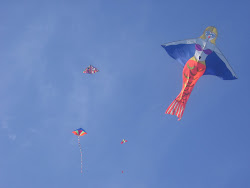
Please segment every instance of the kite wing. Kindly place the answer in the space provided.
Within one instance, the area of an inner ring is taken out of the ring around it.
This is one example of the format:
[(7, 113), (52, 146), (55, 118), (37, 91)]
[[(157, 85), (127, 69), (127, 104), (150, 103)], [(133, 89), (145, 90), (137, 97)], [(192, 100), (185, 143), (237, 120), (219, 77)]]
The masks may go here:
[(237, 77), (233, 70), (224, 56), (216, 46), (214, 52), (207, 56), (206, 61), (205, 59), (206, 66), (206, 70), (204, 74), (205, 75), (214, 75), (219, 77), (224, 80), (232, 80), (237, 79)]
[[(237, 77), (233, 70), (224, 56), (217, 47), (215, 47), (214, 52), (207, 56), (206, 61), (205, 59), (206, 65), (206, 70), (204, 74), (205, 75), (214, 75), (219, 77), (225, 80), (230, 80), (237, 79)], [(172, 58), (176, 60), (184, 67), (186, 63), (190, 58), (194, 56), (195, 52), (195, 47), (196, 41), (199, 39), (189, 39), (187, 40), (179, 41), (163, 44), (162, 46)]]
[(186, 40), (178, 41), (168, 43), (161, 45), (172, 58), (176, 60), (184, 67), (186, 63), (190, 58), (194, 56), (195, 52), (195, 44), (197, 40), (198, 39), (190, 39)]
[(95, 67), (91, 65), (90, 65), (82, 72), (88, 74), (93, 74), (97, 72), (99, 72), (99, 70)]

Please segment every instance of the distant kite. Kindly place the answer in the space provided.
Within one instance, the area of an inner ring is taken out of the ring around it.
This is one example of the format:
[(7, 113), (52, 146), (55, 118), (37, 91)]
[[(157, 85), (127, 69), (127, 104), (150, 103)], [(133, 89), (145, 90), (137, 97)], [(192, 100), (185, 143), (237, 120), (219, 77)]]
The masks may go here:
[[(126, 143), (128, 141), (124, 139), (121, 141), (121, 144)], [(124, 172), (123, 170), (122, 173)]]
[(80, 136), (82, 136), (86, 134), (87, 134), (82, 128), (78, 128), (80, 129), (77, 129), (74, 131), (72, 133), (78, 136), (78, 143), (81, 155), (81, 174), (82, 172), (82, 151), (80, 141)]
[(97, 72), (99, 72), (99, 70), (93, 66), (91, 65), (90, 65), (82, 72), (88, 74), (93, 74)]
[(221, 52), (215, 45), (215, 41), (217, 38), (218, 33), (216, 28), (211, 26), (206, 28), (204, 32), (200, 38), (184, 40), (180, 41), (172, 42), (161, 45), (167, 52), (170, 56), (179, 62), (184, 67), (182, 75), (183, 77), (183, 84), (182, 89), (180, 93), (166, 110), (166, 114), (176, 115), (178, 118), (178, 120), (181, 120), (185, 109), (186, 104), (195, 85), (199, 78), (203, 75), (214, 75), (219, 77), (225, 80), (233, 80), (238, 78), (226, 59)]
[(121, 141), (121, 144), (126, 143), (128, 141), (124, 139)]

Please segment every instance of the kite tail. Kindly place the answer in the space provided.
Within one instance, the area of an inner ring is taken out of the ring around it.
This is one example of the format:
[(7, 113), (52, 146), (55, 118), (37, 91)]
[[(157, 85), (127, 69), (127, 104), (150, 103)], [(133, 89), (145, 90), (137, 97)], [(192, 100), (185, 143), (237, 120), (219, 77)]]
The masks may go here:
[(179, 96), (183, 94), (181, 92), (177, 97), (170, 105), (167, 109), (165, 113), (168, 114), (172, 115), (176, 115), (178, 117), (178, 121), (180, 121), (183, 115), (185, 108), (187, 100), (182, 100), (178, 99), (181, 97)]
[(82, 172), (82, 151), (80, 141), (80, 137), (78, 135), (78, 144), (80, 149), (81, 157), (81, 174)]
[(180, 93), (176, 98), (171, 104), (168, 108), (165, 113), (167, 114), (176, 115), (178, 118), (178, 120), (181, 120), (182, 117), (185, 109), (186, 104), (188, 100), (195, 85), (198, 80), (204, 73), (206, 69), (206, 67), (205, 62), (197, 62), (194, 56), (192, 58), (188, 60), (184, 67), (183, 72), (183, 84), (182, 89)]

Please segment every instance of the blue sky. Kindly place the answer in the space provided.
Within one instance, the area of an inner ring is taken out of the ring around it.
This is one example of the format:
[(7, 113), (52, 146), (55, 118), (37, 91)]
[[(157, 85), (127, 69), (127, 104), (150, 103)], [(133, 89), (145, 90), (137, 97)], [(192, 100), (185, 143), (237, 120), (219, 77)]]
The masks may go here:
[[(0, 187), (5, 188), (25, 187), (40, 188), (48, 187), (55, 188), (81, 187), (98, 188), (144, 188), (161, 187), (181, 188), (185, 187), (200, 188), (221, 188), (250, 187), (249, 115), (250, 95), (249, 83), (250, 79), (249, 73), (250, 67), (248, 58), (249, 34), (249, 2), (245, 1), (188, 1), (184, 0), (168, 1), (110, 1), (92, 0), (90, 1), (32, 1), (14, 2), (0, 1), (0, 59), (1, 63), (0, 76), (0, 149)], [(213, 76), (204, 76), (199, 80), (192, 93), (181, 121), (177, 121), (177, 117), (164, 114), (166, 109), (181, 90), (182, 80), (182, 67), (167, 55), (161, 44), (173, 41), (199, 37), (206, 27), (211, 25), (218, 28), (217, 46), (223, 53), (240, 79), (229, 81), (225, 81)], [(80, 127), (84, 128), (88, 134), (80, 138), (83, 149), (83, 174), (80, 173), (80, 155), (76, 136), (71, 132)], [(86, 75), (81, 73), (91, 63), (101, 71), (94, 75)], [(124, 137), (128, 142), (123, 145), (119, 144)]]

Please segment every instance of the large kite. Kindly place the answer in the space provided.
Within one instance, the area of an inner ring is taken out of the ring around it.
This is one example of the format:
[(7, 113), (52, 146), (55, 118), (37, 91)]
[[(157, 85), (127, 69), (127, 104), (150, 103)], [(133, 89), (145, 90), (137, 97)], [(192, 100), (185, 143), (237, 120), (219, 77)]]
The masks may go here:
[(97, 72), (99, 72), (99, 70), (93, 66), (91, 65), (90, 65), (82, 72), (88, 74), (93, 74)]
[(87, 134), (86, 131), (85, 132), (82, 128), (78, 128), (80, 129), (77, 129), (74, 131), (72, 133), (78, 136), (78, 143), (81, 155), (81, 174), (82, 172), (82, 150), (80, 142), (80, 136), (82, 136), (86, 134)]
[(184, 67), (182, 75), (183, 77), (183, 84), (182, 89), (180, 93), (170, 105), (167, 109), (165, 113), (167, 114), (176, 115), (178, 118), (178, 120), (181, 120), (185, 109), (186, 104), (195, 85), (199, 78), (203, 75), (214, 75), (219, 77), (224, 80), (233, 80), (238, 78), (226, 59), (221, 52), (215, 45), (215, 41), (218, 35), (217, 29), (211, 26), (207, 27), (201, 37), (195, 39), (191, 39), (179, 41), (163, 44), (162, 47), (166, 50), (169, 55), (180, 63)]

